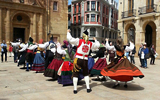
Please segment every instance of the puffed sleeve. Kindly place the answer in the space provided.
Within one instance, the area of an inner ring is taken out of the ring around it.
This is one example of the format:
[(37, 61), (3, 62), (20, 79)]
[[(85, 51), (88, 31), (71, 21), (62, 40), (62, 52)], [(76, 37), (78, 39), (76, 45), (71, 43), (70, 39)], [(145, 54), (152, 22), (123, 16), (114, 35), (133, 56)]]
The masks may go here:
[(10, 42), (12, 46), (19, 46), (20, 44), (20, 42), (15, 42), (17, 43)]
[(95, 40), (95, 42), (92, 42), (92, 47), (91, 48), (93, 51), (99, 48), (100, 46), (100, 45), (99, 41)]
[(49, 42), (47, 42), (43, 44), (38, 44), (39, 47), (43, 49), (45, 49), (49, 44)]
[(37, 48), (39, 46), (35, 45), (33, 45), (28, 48), (29, 50), (33, 50)]
[(114, 46), (110, 46), (107, 40), (106, 43), (106, 49), (114, 51), (116, 51), (115, 47)]
[(130, 46), (126, 46), (125, 51), (127, 51), (128, 52), (133, 50), (134, 49), (134, 45), (131, 41), (130, 43)]
[(19, 50), (19, 52), (22, 52), (26, 50), (28, 46), (28, 44), (25, 45), (24, 43), (24, 47), (23, 45), (22, 49)]
[(73, 38), (69, 32), (67, 34), (67, 40), (72, 44), (76, 46), (78, 46), (79, 42), (79, 38)]

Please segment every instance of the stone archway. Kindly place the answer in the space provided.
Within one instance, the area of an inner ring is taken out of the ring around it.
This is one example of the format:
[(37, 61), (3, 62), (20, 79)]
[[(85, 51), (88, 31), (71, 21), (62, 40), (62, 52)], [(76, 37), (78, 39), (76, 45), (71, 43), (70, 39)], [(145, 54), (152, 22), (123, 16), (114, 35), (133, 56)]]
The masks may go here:
[[(144, 23), (142, 28), (144, 32), (144, 36), (143, 34), (144, 37), (143, 37), (146, 43), (147, 43), (147, 47), (148, 47), (152, 44), (156, 45), (156, 28), (157, 28), (155, 23), (152, 21), (148, 21)], [(155, 47), (156, 47), (156, 46), (155, 45)]]
[(21, 38), (23, 42), (27, 42), (28, 38), (29, 38), (30, 30), (30, 17), (26, 14), (22, 12), (19, 12), (15, 13), (12, 17), (12, 21), (11, 30), (13, 34), (11, 35), (12, 37), (12, 39), (10, 40), (15, 41), (15, 39), (20, 38)]
[(130, 42), (128, 41), (133, 41), (135, 44), (136, 36), (135, 38), (136, 34), (136, 32), (135, 34), (136, 29), (133, 23), (128, 23), (125, 27), (124, 40), (125, 45), (126, 44)]

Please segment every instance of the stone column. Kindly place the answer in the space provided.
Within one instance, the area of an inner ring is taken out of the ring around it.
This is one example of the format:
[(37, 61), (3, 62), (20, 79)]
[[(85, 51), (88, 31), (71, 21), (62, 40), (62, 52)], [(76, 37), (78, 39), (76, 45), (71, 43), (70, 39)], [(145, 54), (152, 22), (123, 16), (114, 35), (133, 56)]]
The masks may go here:
[(37, 42), (36, 37), (37, 37), (36, 34), (36, 29), (37, 29), (36, 25), (37, 27), (36, 22), (36, 13), (34, 13), (33, 16), (33, 33), (32, 37), (34, 40), (34, 42)]
[(0, 42), (2, 42), (2, 9), (0, 7)]
[(127, 37), (127, 32), (124, 32), (124, 44), (125, 44), (129, 43), (127, 41), (128, 35)]
[(11, 10), (7, 9), (6, 16), (5, 22), (6, 20), (5, 27), (5, 39), (7, 44), (9, 44), (10, 40), (10, 11)]
[(38, 40), (41, 39), (43, 39), (43, 35), (42, 37), (43, 33), (43, 16), (44, 15), (40, 14), (39, 27), (39, 36)]

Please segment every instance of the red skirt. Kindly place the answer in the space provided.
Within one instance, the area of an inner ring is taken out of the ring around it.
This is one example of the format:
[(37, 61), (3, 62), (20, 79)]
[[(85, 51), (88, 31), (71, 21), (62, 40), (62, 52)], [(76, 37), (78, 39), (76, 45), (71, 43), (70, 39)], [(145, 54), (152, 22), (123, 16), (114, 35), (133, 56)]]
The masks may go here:
[(111, 63), (103, 69), (102, 68), (101, 74), (104, 76), (108, 76), (112, 79), (119, 81), (121, 81), (125, 82), (133, 80), (133, 77), (137, 77), (142, 78), (145, 76), (143, 74), (135, 65), (131, 64), (127, 58), (123, 58), (116, 64), (113, 62)]
[(58, 77), (57, 73), (58, 71), (58, 70), (63, 62), (62, 58), (61, 60), (53, 59), (51, 63), (50, 63), (48, 67), (45, 71), (44, 75), (47, 77), (51, 77), (55, 79), (59, 78)]

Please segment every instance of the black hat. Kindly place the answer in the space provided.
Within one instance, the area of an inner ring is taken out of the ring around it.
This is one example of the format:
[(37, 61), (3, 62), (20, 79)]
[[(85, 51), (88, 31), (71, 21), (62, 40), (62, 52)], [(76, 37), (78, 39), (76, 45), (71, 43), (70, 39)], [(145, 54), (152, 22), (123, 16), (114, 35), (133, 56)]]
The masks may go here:
[(86, 29), (83, 33), (87, 35), (88, 37), (88, 31)]
[(33, 42), (33, 40), (30, 36), (29, 38), (29, 41), (32, 42)]
[(53, 34), (51, 38), (50, 36), (50, 40), (53, 40)]

